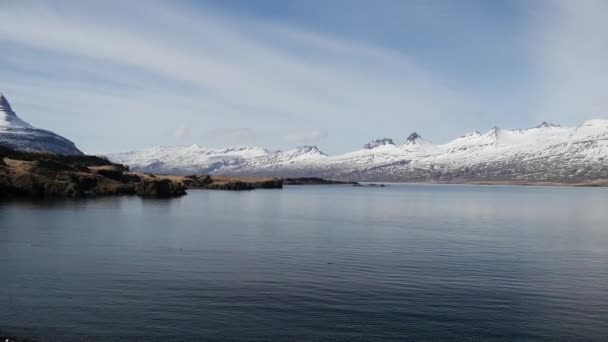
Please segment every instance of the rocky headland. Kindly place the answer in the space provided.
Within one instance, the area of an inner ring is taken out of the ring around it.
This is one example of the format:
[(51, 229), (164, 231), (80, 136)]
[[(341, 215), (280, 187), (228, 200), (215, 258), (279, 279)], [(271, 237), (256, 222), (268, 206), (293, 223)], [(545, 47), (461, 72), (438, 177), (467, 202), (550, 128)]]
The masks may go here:
[(245, 177), (226, 177), (203, 175), (177, 176), (130, 172), (127, 166), (111, 162), (101, 157), (85, 155), (61, 155), (49, 153), (41, 153), (23, 152), (0, 146), (0, 199), (23, 197), (41, 198), (56, 197), (74, 198), (102, 196), (133, 195), (144, 197), (169, 198), (186, 195), (186, 189), (193, 188), (219, 190), (251, 190), (283, 187), (283, 180), (279, 178)]

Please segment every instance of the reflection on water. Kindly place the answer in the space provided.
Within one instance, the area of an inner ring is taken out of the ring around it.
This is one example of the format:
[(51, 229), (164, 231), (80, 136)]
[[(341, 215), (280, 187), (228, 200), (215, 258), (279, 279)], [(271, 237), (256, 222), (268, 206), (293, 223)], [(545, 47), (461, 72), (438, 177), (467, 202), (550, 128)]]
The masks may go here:
[(360, 188), (345, 186), (307, 186), (247, 192), (190, 191), (188, 196), (174, 200), (143, 200), (137, 197), (103, 198), (88, 201), (0, 202), (0, 269), (4, 277), (0, 293), (0, 331), (48, 340), (168, 340), (339, 340), (482, 340), (486, 341), (535, 340), (603, 340), (608, 334), (608, 189), (467, 186), (394, 185), (384, 188)]

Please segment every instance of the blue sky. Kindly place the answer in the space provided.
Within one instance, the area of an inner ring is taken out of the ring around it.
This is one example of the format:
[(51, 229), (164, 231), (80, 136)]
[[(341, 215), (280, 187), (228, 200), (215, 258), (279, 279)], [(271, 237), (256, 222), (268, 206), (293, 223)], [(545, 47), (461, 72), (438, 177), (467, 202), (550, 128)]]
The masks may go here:
[(0, 5), (0, 90), (7, 95), (18, 115), (34, 125), (64, 134), (87, 152), (112, 152), (162, 145), (197, 144), (210, 147), (250, 145), (284, 149), (311, 143), (332, 154), (356, 149), (373, 138), (389, 137), (400, 143), (414, 130), (433, 142), (443, 143), (469, 131), (485, 131), (496, 125), (505, 128), (527, 128), (545, 120), (571, 126), (592, 118), (608, 118), (608, 23), (608, 2), (602, 0), (502, 1), (415, 1), (387, 0), (279, 1), (195, 0), (162, 1), (35, 1), (1, 0)]

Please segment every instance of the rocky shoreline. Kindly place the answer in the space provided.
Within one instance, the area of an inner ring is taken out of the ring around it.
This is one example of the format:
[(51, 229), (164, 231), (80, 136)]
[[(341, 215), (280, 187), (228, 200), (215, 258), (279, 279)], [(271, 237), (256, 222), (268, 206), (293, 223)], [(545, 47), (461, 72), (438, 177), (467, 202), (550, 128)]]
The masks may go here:
[(62, 197), (67, 198), (76, 198), (102, 196), (135, 195), (142, 197), (169, 198), (183, 196), (188, 188), (223, 190), (279, 189), (283, 187), (283, 180), (279, 178), (254, 178), (214, 177), (207, 175), (175, 176), (140, 173), (132, 173), (127, 166), (110, 162), (107, 159), (95, 156), (79, 155), (68, 156), (52, 154), (21, 152), (0, 146), (0, 199), (25, 197), (34, 198)]

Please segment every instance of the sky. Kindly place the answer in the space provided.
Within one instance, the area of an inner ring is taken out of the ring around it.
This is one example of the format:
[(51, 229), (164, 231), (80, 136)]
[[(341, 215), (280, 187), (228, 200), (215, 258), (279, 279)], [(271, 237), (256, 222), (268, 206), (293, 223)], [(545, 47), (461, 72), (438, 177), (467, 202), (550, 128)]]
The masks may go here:
[(401, 144), (414, 130), (433, 143), (444, 143), (468, 132), (502, 128), (528, 128), (545, 121), (572, 126), (594, 118), (608, 118), (608, 0), (541, 0), (537, 1), (429, 0), (266, 0), (88, 1), (0, 0), (0, 87), (19, 116), (35, 126), (52, 130), (74, 141), (84, 152), (97, 153), (125, 151), (164, 145), (192, 145), (215, 147), (256, 145), (271, 149), (287, 149), (302, 145), (316, 145), (326, 153), (335, 154), (355, 150), (372, 139), (388, 137)]

